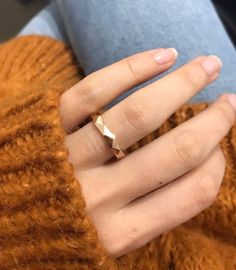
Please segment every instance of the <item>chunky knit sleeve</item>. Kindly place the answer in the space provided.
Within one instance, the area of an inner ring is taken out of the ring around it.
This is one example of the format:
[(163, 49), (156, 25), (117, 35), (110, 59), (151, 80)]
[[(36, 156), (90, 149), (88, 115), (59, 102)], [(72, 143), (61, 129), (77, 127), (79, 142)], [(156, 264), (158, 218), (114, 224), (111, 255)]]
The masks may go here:
[[(30, 36), (16, 38), (0, 46), (0, 269), (39, 270), (109, 269), (115, 269), (111, 258), (105, 256), (104, 252), (97, 239), (97, 233), (85, 213), (85, 203), (78, 180), (74, 178), (72, 165), (68, 161), (68, 152), (64, 145), (65, 133), (60, 124), (59, 111), (59, 95), (80, 79), (79, 71), (73, 62), (73, 58), (68, 48), (61, 43), (45, 37)], [(108, 262), (110, 268), (106, 266)]]
[[(61, 93), (77, 82), (82, 78), (81, 71), (75, 63), (69, 49), (61, 43), (46, 37), (32, 36), (14, 38), (0, 46), (0, 270), (132, 270), (187, 270), (191, 269), (212, 270), (235, 270), (236, 264), (236, 217), (235, 213), (236, 205), (235, 195), (236, 185), (236, 124), (221, 143), (226, 159), (227, 167), (222, 187), (219, 196), (213, 205), (195, 218), (179, 227), (151, 241), (144, 246), (117, 259), (110, 256), (100, 240), (95, 226), (86, 214), (86, 203), (79, 180), (75, 178), (72, 164), (68, 160), (69, 153), (65, 146), (65, 132), (61, 124), (59, 113), (59, 101)], [(207, 104), (186, 105), (186, 104), (170, 117), (160, 128), (137, 143), (128, 150), (132, 151), (156, 138), (195, 115), (207, 107)]]

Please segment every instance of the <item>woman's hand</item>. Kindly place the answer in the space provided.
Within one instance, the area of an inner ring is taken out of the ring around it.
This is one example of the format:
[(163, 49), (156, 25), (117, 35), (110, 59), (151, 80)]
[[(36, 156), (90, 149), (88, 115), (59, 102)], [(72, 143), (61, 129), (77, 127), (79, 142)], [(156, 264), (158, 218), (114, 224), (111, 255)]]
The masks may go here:
[[(112, 162), (106, 162), (113, 157), (113, 153), (92, 121), (76, 131), (76, 127), (91, 114), (106, 105), (119, 95), (138, 84), (147, 80), (165, 71), (174, 64), (176, 56), (174, 49), (160, 49), (143, 52), (124, 59), (89, 75), (61, 96), (61, 118), (66, 130), (72, 130), (65, 139), (75, 171), (83, 190), (87, 205), (86, 211), (96, 226), (101, 240), (111, 255), (118, 257), (130, 251), (135, 250), (162, 233), (184, 222), (200, 212), (211, 204), (216, 197), (224, 174), (225, 160), (219, 145), (220, 140), (226, 135), (234, 122), (235, 118), (236, 105), (235, 96), (231, 94), (225, 94), (208, 108), (189, 120), (123, 158)], [(220, 60), (213, 56), (202, 56), (190, 62), (179, 69), (134, 93), (110, 109), (103, 113), (104, 122), (116, 136), (121, 148), (125, 149), (143, 137), (156, 129), (173, 113), (190, 98), (217, 78), (221, 67)]]

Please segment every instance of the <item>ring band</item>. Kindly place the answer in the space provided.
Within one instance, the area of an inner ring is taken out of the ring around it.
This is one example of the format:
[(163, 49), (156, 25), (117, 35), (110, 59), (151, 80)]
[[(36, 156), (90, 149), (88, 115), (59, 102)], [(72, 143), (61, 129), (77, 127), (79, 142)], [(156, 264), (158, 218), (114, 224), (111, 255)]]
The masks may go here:
[(115, 134), (111, 132), (107, 126), (105, 125), (101, 111), (91, 114), (92, 121), (93, 121), (95, 125), (101, 133), (105, 138), (117, 159), (119, 159), (125, 156), (126, 155), (126, 151), (124, 150), (122, 150), (117, 141), (116, 138)]

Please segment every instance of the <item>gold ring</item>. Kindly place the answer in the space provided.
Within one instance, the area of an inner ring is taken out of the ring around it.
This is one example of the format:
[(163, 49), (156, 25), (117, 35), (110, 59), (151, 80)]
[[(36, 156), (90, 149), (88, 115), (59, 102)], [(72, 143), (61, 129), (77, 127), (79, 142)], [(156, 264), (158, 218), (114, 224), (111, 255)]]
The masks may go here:
[(119, 159), (125, 156), (126, 155), (126, 151), (124, 150), (122, 150), (117, 141), (116, 138), (115, 134), (111, 132), (109, 128), (105, 125), (104, 120), (102, 115), (102, 111), (101, 110), (97, 112), (92, 114), (91, 115), (92, 121), (93, 121), (95, 125), (101, 133), (105, 138), (108, 143), (109, 146), (112, 150), (117, 159)]

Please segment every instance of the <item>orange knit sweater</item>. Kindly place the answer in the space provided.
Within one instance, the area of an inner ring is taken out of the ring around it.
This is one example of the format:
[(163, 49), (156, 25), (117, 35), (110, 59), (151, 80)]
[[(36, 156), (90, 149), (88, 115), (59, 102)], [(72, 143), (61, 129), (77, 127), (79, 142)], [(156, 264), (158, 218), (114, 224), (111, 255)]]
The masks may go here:
[[(82, 78), (69, 49), (61, 43), (46, 37), (32, 36), (15, 38), (0, 46), (0, 270), (91, 270), (95, 269), (110, 270), (122, 269), (155, 270), (236, 270), (236, 124), (221, 142), (227, 165), (222, 186), (218, 197), (214, 204), (196, 217), (175, 229), (156, 238), (141, 248), (117, 259), (110, 256), (99, 239), (95, 226), (85, 213), (85, 202), (79, 181), (74, 177), (72, 164), (68, 162), (68, 151), (65, 146), (65, 133), (62, 127), (59, 116), (59, 95)], [(175, 113), (158, 129), (130, 148), (130, 152), (152, 140), (195, 115), (208, 106), (207, 102), (202, 104), (184, 105)]]

